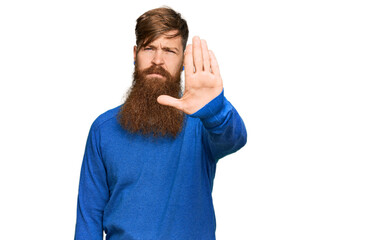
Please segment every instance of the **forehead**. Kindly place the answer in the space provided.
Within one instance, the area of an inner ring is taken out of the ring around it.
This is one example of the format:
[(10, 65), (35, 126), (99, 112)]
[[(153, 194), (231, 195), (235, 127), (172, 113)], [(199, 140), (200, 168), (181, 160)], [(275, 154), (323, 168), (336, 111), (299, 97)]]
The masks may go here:
[(153, 41), (148, 44), (149, 45), (165, 47), (174, 47), (180, 49), (181, 51), (183, 47), (182, 44), (182, 38), (181, 36), (173, 37), (173, 38), (170, 36), (174, 36), (177, 32), (178, 31), (170, 31), (162, 35)]

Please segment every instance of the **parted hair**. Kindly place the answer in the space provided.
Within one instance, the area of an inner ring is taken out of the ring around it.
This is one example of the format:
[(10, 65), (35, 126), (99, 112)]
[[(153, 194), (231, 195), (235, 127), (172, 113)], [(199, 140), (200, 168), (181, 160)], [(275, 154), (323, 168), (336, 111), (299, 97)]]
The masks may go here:
[[(181, 36), (182, 40), (183, 49), (185, 50), (186, 45), (188, 38), (189, 32), (186, 20), (181, 17), (181, 14), (168, 7), (162, 7), (147, 11), (138, 18), (137, 21), (135, 30), (136, 38), (137, 51), (146, 46), (161, 36), (164, 35), (169, 38)], [(167, 35), (167, 31), (168, 32), (174, 30), (178, 31), (172, 35)]]

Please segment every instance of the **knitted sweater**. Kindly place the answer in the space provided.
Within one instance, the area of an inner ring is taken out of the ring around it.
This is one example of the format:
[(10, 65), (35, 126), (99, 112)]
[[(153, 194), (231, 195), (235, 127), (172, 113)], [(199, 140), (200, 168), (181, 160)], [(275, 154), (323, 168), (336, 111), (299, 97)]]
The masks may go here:
[(215, 239), (216, 222), (212, 199), (213, 182), (215, 175), (216, 165), (219, 159), (238, 150), (245, 145), (247, 138), (245, 126), (239, 115), (232, 105), (227, 100), (222, 93), (197, 112), (191, 115), (185, 115), (183, 129), (176, 138), (167, 137), (161, 138), (155, 138), (127, 132), (118, 124), (117, 117), (121, 105), (102, 114), (93, 122), (88, 137), (80, 175), (77, 209), (77, 218), (75, 236), (75, 240), (103, 240), (103, 231), (105, 231), (107, 240), (148, 240), (155, 239), (204, 240)]

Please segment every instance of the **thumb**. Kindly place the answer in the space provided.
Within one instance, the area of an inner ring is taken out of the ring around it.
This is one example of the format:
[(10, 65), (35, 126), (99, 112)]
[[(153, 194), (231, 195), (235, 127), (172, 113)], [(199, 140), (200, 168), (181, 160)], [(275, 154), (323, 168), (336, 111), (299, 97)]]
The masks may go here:
[(157, 101), (159, 104), (173, 107), (179, 110), (182, 110), (181, 103), (180, 99), (175, 98), (167, 95), (160, 95), (157, 99)]

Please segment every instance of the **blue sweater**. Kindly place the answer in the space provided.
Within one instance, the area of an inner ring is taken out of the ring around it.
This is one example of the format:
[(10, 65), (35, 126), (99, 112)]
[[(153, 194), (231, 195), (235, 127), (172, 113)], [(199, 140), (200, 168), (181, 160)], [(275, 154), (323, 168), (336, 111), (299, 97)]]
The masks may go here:
[(106, 240), (153, 240), (157, 239), (202, 240), (215, 239), (216, 222), (212, 199), (213, 182), (217, 163), (219, 159), (238, 150), (245, 145), (247, 137), (244, 124), (234, 107), (225, 99), (223, 92), (197, 112), (191, 115), (185, 115), (183, 131), (175, 138), (161, 138), (157, 139), (127, 132), (118, 124), (117, 117), (120, 106), (103, 113), (93, 122), (88, 137), (81, 170), (78, 196), (76, 229), (75, 240), (103, 240), (103, 230), (107, 233)]

